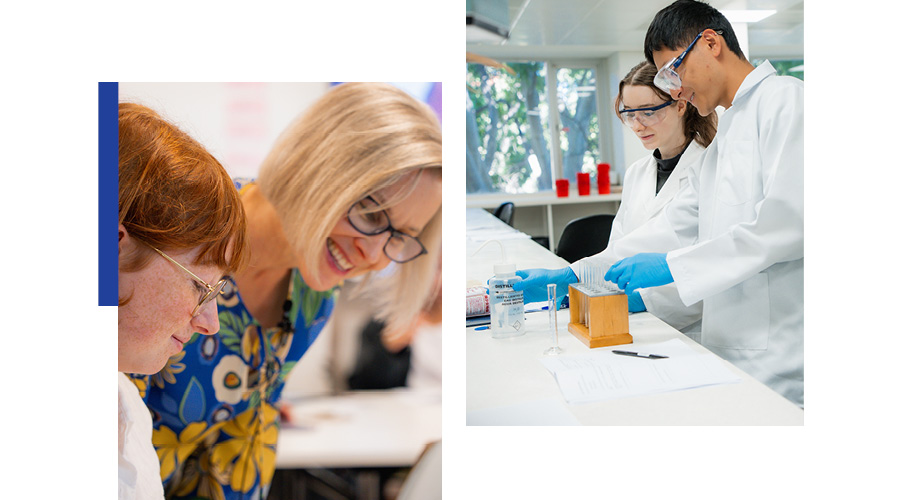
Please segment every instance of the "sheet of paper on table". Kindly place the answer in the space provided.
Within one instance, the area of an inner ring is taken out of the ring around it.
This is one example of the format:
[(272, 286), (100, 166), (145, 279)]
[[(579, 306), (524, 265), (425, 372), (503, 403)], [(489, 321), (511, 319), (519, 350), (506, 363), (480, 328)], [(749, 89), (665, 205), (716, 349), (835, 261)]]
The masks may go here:
[[(714, 354), (696, 352), (678, 338), (655, 344), (628, 345), (581, 354), (544, 357), (539, 359), (555, 378), (566, 401), (571, 404), (588, 403), (612, 399), (688, 389), (705, 386), (740, 382), (740, 377), (736, 375)], [(670, 356), (666, 359), (650, 359), (612, 354), (612, 349), (644, 352)]]

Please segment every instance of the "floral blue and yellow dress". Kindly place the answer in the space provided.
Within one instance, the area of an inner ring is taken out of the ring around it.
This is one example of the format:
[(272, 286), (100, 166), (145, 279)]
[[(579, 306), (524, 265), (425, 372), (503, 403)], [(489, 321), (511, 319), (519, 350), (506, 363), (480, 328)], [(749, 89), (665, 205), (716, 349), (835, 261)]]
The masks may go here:
[(181, 353), (169, 359), (163, 370), (153, 376), (131, 375), (152, 414), (153, 440), (161, 465), (160, 470), (167, 498), (246, 499), (266, 498), (275, 469), (275, 450), (280, 422), (279, 412), (275, 405), (279, 399), (287, 375), (317, 337), (334, 309), (335, 290), (320, 292), (308, 288), (298, 270), (294, 269), (290, 281), (286, 317), (292, 327), (284, 323), (276, 327), (263, 329), (245, 307), (235, 283), (231, 280), (218, 298), (220, 330), (217, 335), (194, 334)]

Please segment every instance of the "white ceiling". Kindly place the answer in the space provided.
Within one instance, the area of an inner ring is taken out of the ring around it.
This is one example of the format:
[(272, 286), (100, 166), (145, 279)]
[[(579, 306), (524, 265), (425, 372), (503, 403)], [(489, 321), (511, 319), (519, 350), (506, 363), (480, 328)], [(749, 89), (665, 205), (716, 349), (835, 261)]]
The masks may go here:
[[(657, 11), (670, 4), (672, 0), (509, 0), (510, 37), (502, 42), (473, 43), (472, 39), (467, 39), (467, 50), (491, 57), (605, 57), (620, 51), (642, 51), (646, 30)], [(759, 22), (748, 24), (749, 53), (752, 58), (803, 57), (803, 0), (706, 0), (709, 4), (720, 10), (737, 9), (776, 9), (777, 13)]]

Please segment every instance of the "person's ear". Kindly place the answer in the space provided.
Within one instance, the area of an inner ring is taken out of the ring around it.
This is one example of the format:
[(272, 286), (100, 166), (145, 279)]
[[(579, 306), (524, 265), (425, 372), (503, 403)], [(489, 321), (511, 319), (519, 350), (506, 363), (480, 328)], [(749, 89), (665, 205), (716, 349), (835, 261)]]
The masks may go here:
[(683, 116), (685, 113), (688, 105), (687, 101), (682, 100), (678, 99), (680, 100), (677, 100), (675, 106), (677, 107), (677, 111), (679, 115), (679, 116)]
[(133, 241), (128, 233), (126, 228), (121, 224), (119, 224), (118, 229), (118, 245), (119, 255), (122, 255), (134, 245)]
[(702, 38), (705, 46), (710, 50), (710, 54), (715, 58), (719, 57), (723, 47), (724, 39), (711, 29), (708, 29), (703, 32)]

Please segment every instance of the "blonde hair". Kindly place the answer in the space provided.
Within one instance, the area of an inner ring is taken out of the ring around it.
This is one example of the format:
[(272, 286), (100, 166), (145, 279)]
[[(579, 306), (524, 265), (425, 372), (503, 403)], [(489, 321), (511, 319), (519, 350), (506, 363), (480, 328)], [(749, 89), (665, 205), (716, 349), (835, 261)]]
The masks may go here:
[[(262, 193), (275, 208), (288, 241), (314, 274), (318, 272), (317, 265), (324, 251), (326, 238), (355, 202), (400, 180), (410, 173), (415, 173), (416, 181), (381, 205), (386, 208), (397, 204), (411, 192), (422, 175), (442, 175), (442, 137), (440, 125), (432, 111), (425, 105), (393, 86), (379, 83), (345, 83), (331, 89), (283, 132), (261, 166), (258, 183)], [(441, 239), (441, 208), (417, 236), (429, 252), (412, 261), (396, 266), (396, 271), (386, 277), (361, 288), (377, 288), (378, 292), (370, 294), (384, 302), (379, 318), (386, 322), (389, 333), (409, 326), (419, 312), (432, 298), (431, 284), (437, 270)]]

